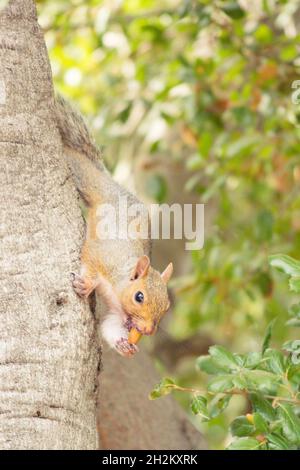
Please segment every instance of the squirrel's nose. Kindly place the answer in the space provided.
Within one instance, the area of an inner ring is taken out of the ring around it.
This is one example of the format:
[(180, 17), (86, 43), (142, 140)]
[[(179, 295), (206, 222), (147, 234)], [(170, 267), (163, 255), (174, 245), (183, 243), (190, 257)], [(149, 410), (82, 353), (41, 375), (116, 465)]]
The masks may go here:
[(153, 334), (154, 332), (154, 328), (150, 328), (152, 329), (145, 329), (143, 333), (145, 335), (149, 335), (149, 336)]
[(142, 332), (143, 335), (149, 335), (149, 336), (154, 334), (156, 329), (156, 323), (154, 323), (150, 325), (149, 326), (144, 328)]

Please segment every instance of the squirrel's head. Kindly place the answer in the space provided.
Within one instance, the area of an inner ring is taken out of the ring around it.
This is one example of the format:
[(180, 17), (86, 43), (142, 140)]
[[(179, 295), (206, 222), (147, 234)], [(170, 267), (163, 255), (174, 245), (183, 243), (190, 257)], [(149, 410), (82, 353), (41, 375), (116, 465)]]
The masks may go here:
[(126, 287), (121, 294), (121, 302), (123, 310), (128, 316), (130, 324), (138, 330), (142, 335), (151, 335), (156, 332), (157, 326), (162, 317), (170, 307), (170, 303), (167, 290), (167, 284), (173, 272), (173, 266), (171, 262), (161, 274), (150, 266), (150, 260), (148, 256), (144, 255), (139, 258), (130, 278), (130, 282)]

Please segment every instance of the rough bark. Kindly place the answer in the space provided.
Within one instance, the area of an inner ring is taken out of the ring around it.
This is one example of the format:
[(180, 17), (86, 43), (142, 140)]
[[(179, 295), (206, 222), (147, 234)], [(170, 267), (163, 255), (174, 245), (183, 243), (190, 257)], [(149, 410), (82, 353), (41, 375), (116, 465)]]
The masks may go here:
[(54, 121), (52, 80), (46, 49), (37, 22), (34, 2), (30, 0), (11, 0), (0, 14), (0, 163), (1, 167), (0, 196), (1, 221), (0, 228), (0, 449), (95, 449), (97, 445), (95, 415), (98, 353), (95, 338), (95, 322), (87, 305), (77, 299), (70, 286), (70, 271), (78, 269), (78, 256), (83, 234), (83, 225), (76, 194), (63, 158), (61, 140)]

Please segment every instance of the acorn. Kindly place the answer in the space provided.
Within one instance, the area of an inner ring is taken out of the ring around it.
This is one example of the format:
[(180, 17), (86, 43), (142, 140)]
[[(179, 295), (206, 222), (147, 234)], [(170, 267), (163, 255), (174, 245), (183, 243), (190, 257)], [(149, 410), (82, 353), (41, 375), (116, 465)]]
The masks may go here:
[(137, 343), (140, 339), (142, 335), (141, 334), (141, 333), (134, 328), (132, 328), (129, 333), (128, 340), (129, 343), (132, 344), (137, 344)]

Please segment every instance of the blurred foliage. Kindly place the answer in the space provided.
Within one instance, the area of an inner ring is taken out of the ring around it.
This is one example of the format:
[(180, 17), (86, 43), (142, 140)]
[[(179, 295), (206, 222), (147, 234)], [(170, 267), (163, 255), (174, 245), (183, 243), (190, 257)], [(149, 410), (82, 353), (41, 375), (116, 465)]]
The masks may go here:
[[(210, 346), (209, 355), (199, 357), (197, 361), (197, 369), (211, 376), (205, 392), (179, 386), (171, 379), (164, 378), (151, 393), (150, 398), (157, 399), (173, 391), (178, 391), (192, 393), (193, 397), (190, 405), (192, 412), (205, 422), (212, 421), (226, 410), (232, 397), (236, 395), (243, 395), (249, 402), (249, 412), (242, 416), (235, 417), (230, 426), (230, 432), (233, 438), (227, 449), (232, 450), (297, 450), (300, 445), (300, 420), (299, 416), (300, 404), (300, 340), (289, 341), (283, 344), (282, 351), (270, 348), (272, 332), (274, 320), (268, 326), (262, 345), (261, 351), (251, 351), (245, 354), (237, 354), (231, 352), (223, 346)], [(300, 262), (286, 255), (271, 255), (270, 263), (290, 276), (289, 282), (290, 290), (300, 294)], [(300, 326), (300, 304), (296, 303), (290, 310), (290, 320), (286, 323), (293, 326)], [(285, 356), (283, 351), (288, 352)]]
[[(77, 104), (88, 117), (98, 142), (107, 146), (108, 166), (116, 171), (124, 158), (129, 159), (136, 169), (141, 149), (151, 159), (157, 156), (180, 163), (189, 175), (185, 188), (178, 188), (178, 192), (187, 191), (213, 209), (212, 221), (207, 229), (204, 249), (185, 254), (192, 262), (191, 271), (173, 282), (176, 295), (175, 312), (169, 329), (176, 339), (187, 338), (199, 331), (208, 333), (214, 341), (242, 354), (258, 352), (266, 326), (273, 318), (277, 319), (273, 334), (274, 343), (280, 345), (287, 336), (294, 337), (295, 330), (286, 328), (287, 306), (292, 301), (281, 278), (269, 270), (268, 255), (281, 251), (299, 259), (300, 237), (300, 205), (299, 188), (300, 178), (299, 105), (292, 102), (292, 83), (300, 76), (299, 39), (300, 9), (298, 0), (242, 0), (236, 1), (154, 0), (46, 0), (38, 2), (40, 23), (44, 29), (56, 88)], [(228, 440), (228, 424), (234, 415), (244, 411), (247, 403), (243, 397), (234, 397), (226, 411), (204, 425), (196, 417), (196, 423), (206, 434), (212, 447), (224, 447)], [(144, 190), (148, 197), (161, 203), (166, 199), (168, 188), (164, 176), (159, 173), (150, 176)], [(192, 361), (177, 371), (177, 378), (181, 386), (206, 385), (205, 377), (197, 378)], [(180, 398), (184, 406), (188, 406), (186, 399)]]

